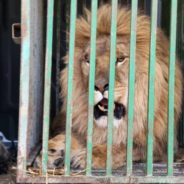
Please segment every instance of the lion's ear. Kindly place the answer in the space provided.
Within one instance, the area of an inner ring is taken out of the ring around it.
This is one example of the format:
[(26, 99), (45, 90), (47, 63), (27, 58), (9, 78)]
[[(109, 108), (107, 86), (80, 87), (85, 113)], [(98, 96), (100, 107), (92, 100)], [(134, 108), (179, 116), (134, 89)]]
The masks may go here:
[(90, 30), (91, 18), (91, 14), (90, 12), (86, 7), (84, 11), (85, 16), (81, 17), (76, 20), (76, 28), (75, 47), (80, 48), (84, 48), (90, 41)]
[(85, 7), (84, 10), (84, 14), (86, 18), (87, 21), (90, 22), (91, 22), (91, 14), (90, 10)]
[[(75, 47), (79, 49), (82, 49), (89, 43), (90, 39), (90, 31), (91, 17), (91, 13), (89, 9), (85, 8), (84, 9), (84, 14), (83, 16), (76, 19), (76, 23), (75, 40)], [(67, 42), (67, 44), (69, 44), (70, 34), (67, 30), (66, 32)]]

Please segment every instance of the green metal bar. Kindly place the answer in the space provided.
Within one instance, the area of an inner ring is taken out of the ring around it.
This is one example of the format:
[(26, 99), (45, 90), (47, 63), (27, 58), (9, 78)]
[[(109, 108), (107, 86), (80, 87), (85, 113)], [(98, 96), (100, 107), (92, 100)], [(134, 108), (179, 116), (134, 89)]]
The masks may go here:
[(48, 0), (47, 15), (47, 27), (46, 44), (46, 48), (45, 67), (45, 72), (44, 91), (44, 98), (43, 117), (43, 136), (42, 155), (42, 174), (46, 175), (47, 171), (48, 151), (48, 147), (49, 131), (50, 113), (50, 102), (51, 84), (51, 77), (52, 59), (52, 52), (53, 34), (53, 20), (54, 4), (54, 0)]
[(112, 0), (112, 4), (111, 19), (111, 36), (110, 55), (110, 60), (109, 79), (109, 89), (108, 108), (108, 128), (107, 147), (107, 156), (106, 169), (106, 173), (109, 177), (112, 173), (112, 153), (113, 135), (113, 129), (114, 113), (114, 109), (113, 111), (114, 105), (114, 90), (115, 82), (114, 80), (115, 76), (115, 72), (116, 54), (116, 39), (117, 21), (117, 15), (118, 1), (116, 0)]
[(131, 175), (132, 173), (132, 157), (133, 139), (133, 130), (134, 112), (134, 93), (135, 73), (135, 69), (136, 51), (136, 29), (137, 13), (138, 0), (133, 0), (131, 6), (131, 23), (130, 48), (130, 55), (129, 74), (129, 86), (128, 105), (128, 132), (127, 141), (128, 139), (127, 146), (127, 175)]
[(150, 50), (150, 54), (149, 73), (149, 81), (148, 100), (148, 126), (147, 145), (147, 175), (152, 175), (153, 169), (153, 138), (154, 120), (154, 89), (155, 73), (155, 69), (156, 51), (156, 42), (157, 24), (157, 18), (158, 4), (158, 0), (152, 0), (152, 3), (151, 8), (152, 6), (151, 13), (151, 35)]
[(75, 36), (76, 18), (76, 14), (77, 0), (71, 0), (70, 15), (70, 31), (69, 50), (69, 54), (68, 73), (68, 80), (67, 99), (67, 105), (66, 124), (66, 139), (65, 164), (65, 175), (70, 175), (70, 157), (71, 141), (71, 137), (72, 119), (72, 101), (73, 83), (73, 66), (74, 60), (75, 42)]
[(31, 23), (30, 16), (31, 8), (29, 0), (22, 0), (21, 6), (21, 10), (22, 14), (21, 15), (21, 30), (22, 38), (23, 38), (21, 42), (21, 60), (20, 81), (20, 90), (19, 121), (19, 138), (18, 151), (19, 149), (18, 158), (18, 163), (20, 163), (16, 166), (18, 167), (18, 171), (21, 175), (26, 173), (26, 169), (27, 149), (27, 136), (26, 131), (27, 133), (28, 124), (29, 112), (28, 114), (29, 108), (29, 100), (30, 70), (29, 71), (31, 59), (30, 61), (31, 55), (30, 51), (31, 43), (31, 31), (30, 27)]
[(93, 129), (93, 123), (94, 105), (94, 93), (95, 77), (95, 73), (96, 55), (96, 36), (97, 18), (97, 14), (98, 0), (93, 0), (91, 6), (92, 6), (91, 17), (91, 42), (90, 49), (91, 47), (90, 54), (90, 65), (89, 84), (89, 89), (88, 108), (88, 128), (87, 147), (87, 166), (86, 175), (91, 175), (92, 159), (92, 149), (93, 145), (92, 141)]
[(56, 96), (55, 94), (56, 98), (55, 97), (56, 104), (55, 108), (56, 110), (56, 114), (58, 114), (60, 110), (60, 97), (59, 99), (60, 95), (60, 77), (61, 55), (61, 20), (62, 22), (61, 15), (61, 0), (57, 0), (56, 2), (55, 0), (56, 10), (56, 15), (57, 13), (56, 20), (56, 43), (57, 41), (56, 46)]
[(172, 0), (171, 3), (171, 15), (170, 34), (170, 54), (169, 77), (169, 89), (168, 98), (169, 96), (168, 105), (168, 174), (169, 176), (173, 175), (173, 159), (174, 141), (174, 99), (175, 81), (175, 69), (176, 51), (176, 36), (177, 18), (177, 0)]

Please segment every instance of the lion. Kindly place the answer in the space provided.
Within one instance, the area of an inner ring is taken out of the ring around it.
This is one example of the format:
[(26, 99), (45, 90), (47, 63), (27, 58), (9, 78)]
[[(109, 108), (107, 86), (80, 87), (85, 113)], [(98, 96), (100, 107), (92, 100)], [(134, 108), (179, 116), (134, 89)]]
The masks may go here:
[[(76, 33), (74, 61), (73, 95), (72, 132), (71, 161), (71, 168), (85, 168), (86, 164), (86, 156), (88, 109), (88, 91), (90, 60), (90, 41), (91, 15), (89, 11), (86, 11), (86, 16), (81, 17), (76, 20)], [(105, 168), (106, 164), (107, 142), (107, 136), (108, 95), (108, 90), (110, 55), (110, 41), (111, 19), (111, 5), (103, 5), (98, 9), (97, 18), (96, 60), (94, 108), (93, 146), (92, 159), (92, 167), (96, 169)], [(131, 10), (119, 6), (117, 14), (117, 25), (116, 62), (115, 66), (116, 72), (115, 77), (114, 100), (113, 140), (112, 153), (112, 168), (114, 169), (123, 166), (126, 161), (127, 130), (128, 124), (128, 96), (130, 48), (130, 32)], [(139, 13), (137, 19), (136, 40), (136, 58), (135, 62), (136, 66), (135, 77), (134, 115), (133, 130), (133, 161), (146, 161), (147, 138), (148, 86), (149, 74), (150, 42), (150, 17)], [(161, 29), (157, 27), (157, 41), (156, 50), (155, 73), (154, 123), (153, 138), (153, 149), (154, 161), (165, 161), (167, 156), (167, 139), (168, 87), (169, 51), (169, 41)], [(49, 145), (48, 168), (54, 168), (63, 167), (64, 163), (65, 137), (65, 133), (63, 131), (49, 140)], [(180, 64), (176, 60), (175, 77), (174, 116), (175, 146), (174, 148), (175, 154), (177, 151), (177, 133), (178, 121), (181, 111), (183, 81)], [(61, 114), (66, 114), (67, 84), (67, 76), (68, 66), (61, 73), (61, 96), (63, 101), (63, 105), (61, 110)], [(61, 118), (57, 125), (65, 123), (65, 118)], [(66, 65), (68, 63), (68, 53), (65, 58)], [(41, 156), (39, 156), (38, 163), (40, 163)]]

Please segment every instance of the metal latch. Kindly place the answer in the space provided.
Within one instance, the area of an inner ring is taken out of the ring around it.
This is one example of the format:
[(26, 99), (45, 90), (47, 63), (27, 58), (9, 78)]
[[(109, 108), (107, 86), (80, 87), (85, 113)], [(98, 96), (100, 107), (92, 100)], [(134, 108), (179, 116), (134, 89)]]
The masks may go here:
[(12, 25), (12, 37), (13, 41), (17, 44), (20, 44), (21, 42), (21, 24), (19, 23), (15, 23), (13, 24)]

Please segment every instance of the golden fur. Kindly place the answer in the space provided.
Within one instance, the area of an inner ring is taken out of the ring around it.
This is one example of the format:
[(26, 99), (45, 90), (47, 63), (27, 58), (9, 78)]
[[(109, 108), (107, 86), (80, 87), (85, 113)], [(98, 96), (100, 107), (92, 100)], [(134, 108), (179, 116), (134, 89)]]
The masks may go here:
[[(80, 146), (76, 148), (72, 148), (72, 155), (76, 155), (71, 158), (74, 167), (85, 167), (87, 127), (88, 115), (88, 90), (89, 64), (85, 62), (88, 59), (90, 51), (90, 11), (85, 17), (78, 18), (76, 24), (76, 33), (73, 88), (73, 97), (72, 136)], [(136, 63), (135, 96), (134, 116), (133, 139), (134, 148), (133, 149), (133, 160), (145, 160), (146, 157), (147, 121), (148, 78), (150, 34), (150, 18), (144, 15), (138, 15), (137, 20), (137, 27), (136, 34), (137, 38), (136, 45)], [(120, 121), (117, 127), (113, 127), (113, 168), (117, 168), (125, 163), (126, 157), (127, 127), (127, 110), (129, 57), (130, 53), (129, 49), (130, 31), (130, 19), (131, 11), (125, 8), (119, 8), (117, 18), (117, 57), (126, 56), (125, 62), (116, 65), (115, 90), (115, 101), (124, 105), (126, 110), (126, 114)], [(157, 28), (156, 64), (155, 65), (155, 103), (154, 132), (154, 160), (165, 160), (166, 152), (167, 139), (168, 83), (169, 51), (169, 41), (161, 30)], [(108, 5), (103, 5), (98, 9), (97, 34), (96, 74), (96, 85), (101, 80), (108, 80), (103, 83), (108, 82), (109, 66), (109, 62), (111, 15), (111, 7)], [(107, 127), (99, 127), (94, 121), (93, 140), (93, 167), (98, 168), (105, 167), (106, 159), (106, 151), (107, 131)], [(178, 119), (181, 111), (182, 93), (182, 76), (180, 66), (176, 61), (175, 80), (175, 101), (174, 105), (175, 119), (175, 137), (178, 123)], [(67, 67), (61, 72), (61, 86), (62, 90), (61, 94), (63, 102), (62, 114), (66, 113), (67, 79)], [(60, 143), (63, 139), (58, 142), (54, 149), (64, 149)], [(177, 140), (175, 139), (175, 151), (177, 151)], [(68, 54), (65, 59), (66, 63), (68, 62)]]

